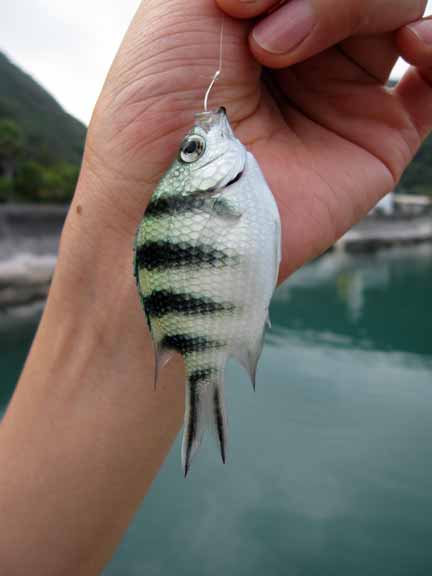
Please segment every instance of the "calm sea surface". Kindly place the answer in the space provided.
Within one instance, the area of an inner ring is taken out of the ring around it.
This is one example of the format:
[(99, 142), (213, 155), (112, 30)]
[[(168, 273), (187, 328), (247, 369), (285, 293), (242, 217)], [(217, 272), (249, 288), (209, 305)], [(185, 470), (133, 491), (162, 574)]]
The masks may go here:
[[(181, 475), (178, 441), (116, 555), (103, 576), (206, 575), (369, 576), (431, 576), (432, 570), (432, 247), (425, 247), (364, 257), (334, 254), (306, 267), (281, 288), (272, 306), (273, 328), (268, 334), (259, 372), (257, 391), (254, 395), (243, 372), (234, 365), (230, 367), (226, 389), (230, 423), (230, 451), (228, 464), (224, 468), (211, 438), (206, 441), (186, 482)], [(18, 315), (0, 316), (0, 402), (4, 408), (12, 392), (32, 338), (38, 314), (31, 321), (18, 311)]]

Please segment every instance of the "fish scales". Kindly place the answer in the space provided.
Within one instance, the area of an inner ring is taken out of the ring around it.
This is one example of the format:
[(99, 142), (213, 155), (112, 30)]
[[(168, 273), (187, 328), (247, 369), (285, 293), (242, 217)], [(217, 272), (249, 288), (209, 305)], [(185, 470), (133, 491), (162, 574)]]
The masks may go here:
[(280, 218), (273, 196), (255, 159), (236, 138), (223, 108), (218, 111), (197, 114), (195, 125), (182, 142), (178, 156), (156, 189), (137, 231), (135, 246), (135, 277), (154, 343), (156, 355), (156, 375), (172, 353), (180, 353), (184, 358), (187, 376), (185, 422), (182, 449), (182, 461), (185, 474), (208, 426), (215, 434), (224, 462), (226, 457), (226, 416), (223, 396), (225, 364), (230, 357), (237, 359), (247, 370), (254, 385), (257, 362), (261, 354), (270, 301), (276, 286), (281, 254)]

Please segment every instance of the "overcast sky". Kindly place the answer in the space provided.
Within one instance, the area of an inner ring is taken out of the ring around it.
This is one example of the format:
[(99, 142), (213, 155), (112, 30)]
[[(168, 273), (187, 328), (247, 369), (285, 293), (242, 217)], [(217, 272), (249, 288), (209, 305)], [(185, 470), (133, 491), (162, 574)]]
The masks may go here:
[[(1, 0), (0, 37), (0, 49), (26, 70), (56, 97), (65, 109), (87, 123), (110, 65), (129, 23), (141, 0)], [(403, 64), (399, 64), (396, 70), (397, 76), (403, 72)], [(430, 0), (428, 13), (432, 14), (432, 0)]]

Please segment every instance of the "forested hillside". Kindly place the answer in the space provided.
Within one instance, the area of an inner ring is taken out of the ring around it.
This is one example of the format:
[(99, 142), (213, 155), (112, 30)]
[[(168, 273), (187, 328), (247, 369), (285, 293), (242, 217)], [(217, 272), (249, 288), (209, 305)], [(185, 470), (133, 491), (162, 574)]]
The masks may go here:
[[(86, 129), (84, 125), (64, 111), (54, 98), (27, 74), (11, 62), (5, 55), (0, 52), (0, 201), (19, 201), (64, 202), (70, 199), (76, 184), (85, 140)], [(430, 137), (421, 149), (403, 177), (398, 190), (405, 193), (422, 194), (432, 194), (432, 138)]]
[(84, 144), (86, 129), (84, 125), (64, 111), (54, 98), (27, 74), (11, 62), (4, 54), (0, 53), (0, 201), (67, 201), (72, 195), (76, 182)]
[(432, 195), (432, 136), (430, 136), (423, 145), (402, 178), (399, 188), (399, 192), (425, 195)]

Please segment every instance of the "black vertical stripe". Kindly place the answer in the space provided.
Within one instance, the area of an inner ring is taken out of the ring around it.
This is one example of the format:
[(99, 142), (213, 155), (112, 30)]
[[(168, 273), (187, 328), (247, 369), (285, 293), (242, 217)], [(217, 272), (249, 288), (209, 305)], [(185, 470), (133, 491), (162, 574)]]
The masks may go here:
[(215, 248), (209, 245), (193, 245), (185, 242), (181, 242), (177, 244), (165, 241), (157, 241), (153, 242), (149, 242), (137, 247), (136, 254), (136, 265), (139, 269), (154, 270), (175, 269), (175, 268), (208, 266), (213, 267), (220, 267), (231, 266), (237, 263), (238, 259), (227, 254), (223, 251)]
[(183, 213), (192, 212), (200, 209), (204, 206), (206, 199), (203, 194), (200, 195), (191, 193), (185, 196), (178, 195), (161, 197), (151, 200), (146, 210), (145, 215), (146, 217), (150, 216), (155, 218)]
[(209, 205), (208, 202), (216, 192), (221, 193), (226, 188), (238, 182), (243, 175), (243, 169), (239, 173), (234, 176), (232, 180), (227, 183), (225, 187), (220, 189), (212, 188), (205, 190), (197, 190), (184, 195), (179, 194), (162, 196), (156, 198), (152, 198), (145, 212), (145, 217), (151, 217), (156, 218), (197, 211), (203, 209), (204, 206)]
[(217, 372), (216, 368), (210, 368), (201, 369), (193, 371), (189, 376), (189, 382), (191, 386), (194, 386), (201, 382), (205, 382), (210, 380)]
[(234, 304), (228, 303), (218, 302), (210, 298), (192, 295), (185, 293), (179, 293), (169, 290), (158, 290), (153, 292), (143, 300), (146, 312), (150, 316), (158, 318), (170, 313), (176, 313), (186, 315), (204, 315), (219, 312), (232, 312), (235, 308)]
[(204, 337), (181, 334), (177, 334), (175, 335), (165, 336), (162, 340), (161, 344), (162, 348), (175, 351), (183, 355), (195, 352), (200, 352), (212, 349), (220, 348), (224, 346), (224, 342), (209, 339)]

